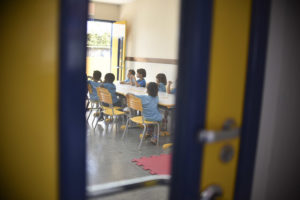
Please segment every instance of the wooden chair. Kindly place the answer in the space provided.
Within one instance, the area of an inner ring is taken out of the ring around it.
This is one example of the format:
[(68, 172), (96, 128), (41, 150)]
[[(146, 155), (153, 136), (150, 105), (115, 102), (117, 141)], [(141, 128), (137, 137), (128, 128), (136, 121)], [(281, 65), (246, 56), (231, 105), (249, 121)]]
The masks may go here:
[[(113, 117), (124, 115), (126, 115), (126, 113), (117, 109), (120, 109), (120, 107), (113, 106), (113, 103), (111, 94), (106, 88), (100, 87), (98, 88), (97, 89), (97, 93), (99, 97), (100, 101), (100, 108), (101, 108), (100, 112), (101, 112), (105, 115)], [(95, 128), (98, 122), (100, 117), (99, 117), (96, 123), (94, 128)]]
[[(93, 110), (98, 110), (100, 105), (100, 102), (98, 101), (93, 100), (90, 98), (88, 98), (88, 103), (86, 108), (87, 110), (90, 103), (91, 105), (91, 106), (89, 114), (87, 118), (87, 122), (88, 121)], [(90, 97), (91, 95), (93, 91), (92, 92), (92, 88), (91, 84), (88, 83), (88, 92)]]
[(127, 134), (129, 121), (131, 121), (139, 125), (143, 125), (144, 128), (143, 131), (138, 148), (139, 150), (141, 147), (142, 143), (145, 136), (146, 130), (147, 125), (156, 125), (157, 127), (157, 145), (159, 145), (159, 136), (160, 126), (159, 122), (155, 121), (148, 121), (144, 119), (143, 114), (143, 110), (142, 103), (141, 99), (131, 94), (128, 94), (127, 97), (127, 106), (131, 109), (142, 112), (141, 113), (141, 116), (128, 117), (126, 124), (126, 127), (122, 136), (122, 140), (124, 139), (126, 132)]

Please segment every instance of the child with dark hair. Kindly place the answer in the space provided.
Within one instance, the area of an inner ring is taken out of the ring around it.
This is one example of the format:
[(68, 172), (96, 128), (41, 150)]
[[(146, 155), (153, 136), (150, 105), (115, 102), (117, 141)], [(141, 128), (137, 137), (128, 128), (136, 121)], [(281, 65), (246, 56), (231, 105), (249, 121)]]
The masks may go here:
[(131, 85), (135, 85), (135, 80), (133, 80), (135, 76), (135, 71), (132, 69), (130, 69), (129, 71), (128, 69), (127, 78), (125, 81), (119, 83), (124, 84)]
[[(162, 116), (159, 111), (158, 108), (158, 87), (156, 83), (152, 82), (150, 82), (147, 86), (147, 91), (148, 95), (135, 95), (138, 97), (142, 100), (143, 112), (144, 119), (148, 121), (155, 121), (159, 122), (162, 120)], [(153, 135), (154, 127), (154, 125), (148, 125), (148, 127), (146, 137), (148, 136), (152, 136), (151, 141), (152, 143), (156, 144), (157, 142), (157, 136)]]
[(90, 94), (88, 95), (90, 95), (90, 99), (93, 101), (99, 101), (99, 98), (97, 94), (96, 88), (99, 87), (100, 87), (102, 81), (101, 80), (101, 74), (102, 76), (101, 72), (96, 70), (96, 71), (93, 72), (93, 75), (92, 80), (87, 80), (88, 84), (90, 84), (92, 89), (92, 93)]
[[(146, 82), (144, 78), (146, 77), (146, 70), (142, 68), (141, 68), (137, 70), (137, 77), (140, 79), (136, 80), (135, 76), (132, 80), (133, 81), (135, 81), (135, 86), (140, 87), (146, 87)], [(133, 83), (132, 81), (131, 83)]]
[(166, 92), (166, 86), (167, 82), (166, 75), (164, 73), (161, 73), (157, 74), (156, 78), (156, 82), (158, 85), (158, 90), (162, 92)]
[(115, 79), (115, 78), (114, 74), (110, 73), (105, 74), (104, 83), (100, 86), (106, 88), (110, 93), (112, 97), (113, 106), (120, 106), (120, 102), (118, 100), (116, 93), (116, 87), (113, 83)]

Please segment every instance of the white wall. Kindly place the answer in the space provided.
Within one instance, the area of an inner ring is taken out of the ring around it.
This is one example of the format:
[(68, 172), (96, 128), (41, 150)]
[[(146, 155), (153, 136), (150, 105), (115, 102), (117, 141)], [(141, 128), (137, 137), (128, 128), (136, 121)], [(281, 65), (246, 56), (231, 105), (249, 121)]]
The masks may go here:
[[(136, 1), (121, 6), (120, 15), (120, 20), (127, 20), (127, 42), (126, 57), (152, 58), (173, 59), (177, 59), (179, 27), (179, 0), (136, 0)], [(142, 62), (126, 61), (126, 69), (132, 68), (134, 69), (141, 68), (145, 68), (147, 72), (147, 76), (146, 81), (154, 81), (157, 73), (166, 73), (168, 80), (176, 81), (177, 65), (171, 64), (149, 63)]]
[(167, 81), (171, 80), (172, 81), (175, 83), (172, 86), (176, 87), (177, 70), (177, 66), (172, 64), (167, 64), (153, 63), (137, 62), (127, 61), (126, 64), (127, 65), (127, 69), (134, 69), (135, 71), (140, 68), (142, 68), (146, 69), (147, 74), (146, 79), (145, 77), (146, 82), (156, 82), (156, 78), (155, 78), (158, 73), (165, 73), (167, 77)]
[(121, 6), (120, 20), (126, 20), (128, 24), (128, 34), (127, 41), (128, 43), (127, 56), (139, 57), (162, 58), (176, 59), (177, 57), (178, 23), (179, 11), (179, 0), (137, 0), (132, 3)]
[(299, 56), (300, 48), (299, 35), (300, 37), (299, 18), (299, 2), (296, 1), (272, 0), (270, 31), (266, 66), (266, 70), (262, 112), (256, 161), (252, 195), (252, 200), (279, 199), (296, 199), (300, 196), (298, 192), (299, 188), (300, 150), (300, 133), (299, 129), (300, 111), (299, 107), (300, 101), (300, 60)]
[[(116, 4), (111, 4), (95, 2), (92, 2), (92, 4), (94, 4), (94, 9), (92, 18), (96, 19), (105, 20), (118, 21), (120, 16), (120, 6)], [(93, 6), (90, 6), (90, 8), (93, 7)]]

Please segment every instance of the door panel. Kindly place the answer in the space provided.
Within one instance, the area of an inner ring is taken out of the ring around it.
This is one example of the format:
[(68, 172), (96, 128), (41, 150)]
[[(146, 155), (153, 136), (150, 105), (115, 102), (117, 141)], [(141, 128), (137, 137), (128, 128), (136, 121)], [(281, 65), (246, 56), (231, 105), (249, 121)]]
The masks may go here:
[[(213, 10), (212, 30), (211, 51), (209, 73), (208, 92), (206, 112), (205, 129), (210, 130), (218, 130), (222, 129), (223, 124), (227, 119), (231, 119), (235, 121), (237, 127), (241, 126), (243, 110), (248, 52), (251, 10), (251, 0), (240, 1), (238, 0), (232, 0), (228, 1), (214, 1)], [(233, 199), (234, 185), (235, 176), (236, 172), (239, 148), (239, 138), (217, 142), (204, 145), (203, 162), (201, 174), (201, 188), (202, 190), (212, 184), (217, 184), (222, 188), (223, 194), (221, 199)], [(229, 162), (221, 162), (220, 155), (224, 147), (228, 146), (232, 148), (233, 152), (233, 156)]]
[(59, 1), (47, 0), (43, 1), (1, 1), (0, 7), (1, 11), (0, 24), (1, 22), (1, 68), (0, 79), (2, 95), (0, 104), (1, 110), (0, 146), (1, 166), (1, 189), (0, 199), (9, 199), (54, 200), (58, 199), (59, 188), (58, 183), (59, 178), (58, 159), (58, 113), (58, 74), (59, 68), (58, 63), (59, 39), (58, 35), (59, 29)]
[(123, 81), (125, 78), (125, 59), (126, 39), (126, 22), (124, 21), (121, 21), (113, 23), (112, 40), (112, 52), (111, 67), (111, 71), (115, 76), (116, 80)]

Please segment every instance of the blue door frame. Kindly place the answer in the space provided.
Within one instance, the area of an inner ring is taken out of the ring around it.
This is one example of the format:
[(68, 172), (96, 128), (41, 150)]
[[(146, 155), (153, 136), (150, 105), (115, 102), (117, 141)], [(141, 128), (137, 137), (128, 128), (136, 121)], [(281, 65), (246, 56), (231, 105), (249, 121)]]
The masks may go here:
[(66, 200), (85, 200), (86, 174), (86, 134), (85, 111), (85, 102), (87, 90), (86, 81), (86, 38), (87, 32), (88, 0), (62, 0), (60, 7), (60, 43), (59, 92), (59, 182), (59, 199)]
[(262, 101), (265, 68), (265, 64), (267, 48), (268, 32), (269, 24), (270, 8), (271, 4), (270, 0), (253, 0), (252, 7), (251, 28), (249, 48), (248, 59), (248, 65), (246, 83), (246, 90), (244, 106), (244, 110), (240, 142), (240, 149), (237, 174), (235, 193), (235, 200), (247, 200), (251, 198), (252, 185), (255, 163), (257, 145), (259, 126)]
[[(170, 199), (199, 199), (199, 195), (202, 148), (201, 144), (197, 142), (197, 131), (204, 128), (209, 58), (213, 0), (182, 0), (181, 7), (181, 21), (180, 44), (178, 78), (176, 123), (171, 187), (170, 194)], [(86, 61), (86, 32), (88, 16), (88, 0), (62, 0), (60, 18), (60, 37), (59, 108), (59, 198), (65, 200), (85, 199), (86, 175), (86, 132), (85, 109), (86, 85), (85, 69)], [(251, 30), (246, 91), (246, 96), (242, 129), (240, 155), (235, 196), (237, 200), (250, 198), (257, 140), (264, 74), (269, 19), (270, 0), (253, 0)], [(199, 92), (192, 94), (191, 90)]]
[(197, 139), (197, 134), (199, 130), (204, 129), (206, 112), (206, 99), (208, 80), (209, 57), (210, 47), (211, 26), (212, 16), (212, 1), (198, 0), (181, 0), (181, 11), (179, 51), (178, 80), (177, 88), (175, 126), (175, 136), (172, 160), (172, 178), (170, 194), (170, 199), (199, 199), (200, 178), (202, 150), (202, 146)]

